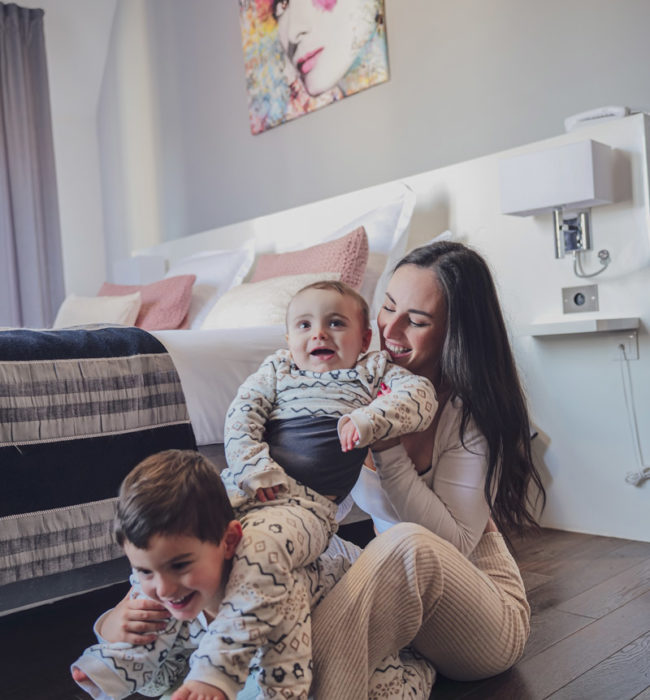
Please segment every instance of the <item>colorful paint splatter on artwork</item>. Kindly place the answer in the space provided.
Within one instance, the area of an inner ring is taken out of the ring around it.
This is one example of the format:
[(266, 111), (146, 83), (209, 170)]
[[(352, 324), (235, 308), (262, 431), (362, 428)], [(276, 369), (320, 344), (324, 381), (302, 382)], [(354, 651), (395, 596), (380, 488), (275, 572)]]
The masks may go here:
[(336, 4), (338, 0), (312, 0), (313, 4), (320, 7), (324, 10), (331, 11)]
[(355, 93), (388, 80), (388, 67), (383, 0), (268, 0), (239, 0), (240, 18), (247, 87), (249, 98), (249, 114), (252, 134), (257, 134)]

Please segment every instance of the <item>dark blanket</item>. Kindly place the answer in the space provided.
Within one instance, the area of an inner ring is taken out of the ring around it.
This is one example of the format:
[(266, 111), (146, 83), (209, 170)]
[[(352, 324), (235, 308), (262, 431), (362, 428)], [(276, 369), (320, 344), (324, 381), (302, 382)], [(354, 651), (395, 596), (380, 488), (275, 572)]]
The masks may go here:
[(179, 379), (171, 359), (163, 345), (147, 332), (132, 327), (94, 327), (47, 331), (18, 330), (0, 331), (0, 473), (3, 485), (0, 491), (0, 584), (70, 569), (121, 556), (111, 534), (117, 490), (124, 476), (144, 457), (167, 448), (196, 449), (196, 445)]

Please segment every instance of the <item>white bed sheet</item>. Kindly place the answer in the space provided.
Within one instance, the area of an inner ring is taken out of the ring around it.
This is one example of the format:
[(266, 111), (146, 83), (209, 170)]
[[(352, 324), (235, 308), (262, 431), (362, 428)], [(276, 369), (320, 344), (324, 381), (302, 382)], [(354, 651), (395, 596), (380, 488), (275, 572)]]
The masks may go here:
[(198, 445), (205, 445), (223, 442), (225, 414), (241, 383), (256, 370), (265, 358), (279, 348), (286, 347), (284, 324), (271, 326), (213, 330), (165, 330), (152, 332), (163, 344), (170, 354), (179, 375), (184, 392), (190, 418)]

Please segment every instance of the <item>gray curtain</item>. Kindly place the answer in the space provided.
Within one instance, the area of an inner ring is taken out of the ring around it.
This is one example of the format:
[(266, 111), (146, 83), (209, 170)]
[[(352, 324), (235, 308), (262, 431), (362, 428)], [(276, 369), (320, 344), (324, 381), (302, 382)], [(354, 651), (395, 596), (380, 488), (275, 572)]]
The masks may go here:
[(14, 4), (0, 3), (0, 326), (50, 327), (64, 295), (63, 270), (53, 144), (42, 10), (22, 8)]

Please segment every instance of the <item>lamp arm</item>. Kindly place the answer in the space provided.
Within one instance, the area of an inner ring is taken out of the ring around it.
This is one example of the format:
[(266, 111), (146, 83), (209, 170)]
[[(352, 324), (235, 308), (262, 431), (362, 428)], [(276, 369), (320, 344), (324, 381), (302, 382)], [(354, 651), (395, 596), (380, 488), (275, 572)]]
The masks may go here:
[(580, 256), (584, 251), (580, 250), (573, 251), (573, 270), (575, 275), (580, 278), (589, 278), (594, 277), (602, 273), (607, 268), (611, 261), (611, 258), (608, 250), (602, 249), (598, 254), (599, 261), (602, 266), (601, 269), (591, 273), (585, 273), (582, 264), (582, 260)]

